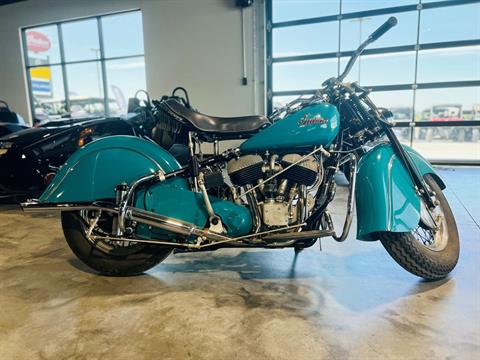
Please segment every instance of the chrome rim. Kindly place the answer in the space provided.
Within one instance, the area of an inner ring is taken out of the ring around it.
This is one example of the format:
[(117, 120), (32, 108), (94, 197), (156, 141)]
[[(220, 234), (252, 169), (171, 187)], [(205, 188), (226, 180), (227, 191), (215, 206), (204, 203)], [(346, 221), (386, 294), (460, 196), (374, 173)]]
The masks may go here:
[[(440, 202), (430, 213), (435, 221), (436, 225), (434, 229), (421, 223), (413, 232), (414, 236), (420, 244), (433, 251), (442, 251), (447, 246), (448, 240), (448, 227), (443, 209)], [(434, 201), (438, 202), (434, 196)]]

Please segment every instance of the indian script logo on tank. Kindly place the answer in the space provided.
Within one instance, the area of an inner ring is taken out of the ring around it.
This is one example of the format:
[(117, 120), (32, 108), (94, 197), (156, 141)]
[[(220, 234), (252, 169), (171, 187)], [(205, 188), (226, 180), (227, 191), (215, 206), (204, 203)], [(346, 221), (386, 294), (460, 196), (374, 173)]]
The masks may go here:
[(298, 126), (301, 127), (314, 124), (326, 124), (328, 121), (328, 119), (323, 118), (319, 115), (318, 114), (313, 116), (309, 114), (305, 114), (298, 122)]

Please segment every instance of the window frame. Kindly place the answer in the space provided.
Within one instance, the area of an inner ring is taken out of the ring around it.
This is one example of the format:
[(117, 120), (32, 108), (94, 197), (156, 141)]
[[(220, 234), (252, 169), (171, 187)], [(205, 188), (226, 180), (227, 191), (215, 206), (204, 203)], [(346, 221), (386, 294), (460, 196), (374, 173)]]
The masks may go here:
[[(30, 108), (30, 113), (33, 124), (35, 117), (35, 108), (30, 71), (32, 68), (60, 66), (63, 79), (63, 88), (65, 96), (65, 107), (67, 112), (70, 113), (71, 107), (68, 81), (67, 74), (67, 65), (87, 63), (100, 63), (101, 75), (101, 83), (103, 91), (103, 98), (104, 114), (106, 117), (110, 116), (108, 82), (107, 75), (106, 62), (112, 60), (116, 60), (145, 57), (144, 51), (140, 54), (127, 55), (123, 56), (106, 57), (103, 37), (102, 18), (112, 16), (137, 12), (141, 13), (141, 9), (137, 8), (127, 10), (82, 17), (59, 21), (43, 23), (29, 26), (21, 27), (21, 44), (23, 52), (23, 58)], [(65, 61), (65, 56), (62, 29), (63, 24), (85, 20), (94, 19), (96, 20), (99, 45), (99, 57), (94, 59), (70, 61)], [(57, 27), (60, 56), (60, 61), (47, 64), (35, 65), (30, 65), (29, 55), (27, 46), (26, 33), (28, 30), (52, 25)], [(142, 30), (142, 38), (143, 36), (143, 28)]]
[[(352, 55), (354, 51), (340, 51), (340, 38), (337, 52), (324, 53), (279, 57), (273, 57), (273, 29), (287, 27), (328, 22), (337, 22), (341, 32), (341, 20), (380, 15), (387, 15), (412, 11), (418, 11), (417, 37), (415, 44), (368, 49), (364, 51), (363, 55), (383, 54), (405, 52), (415, 52), (415, 65), (414, 82), (388, 85), (368, 86), (374, 91), (414, 90), (414, 100), (416, 89), (428, 89), (466, 87), (480, 87), (480, 80), (433, 82), (417, 83), (419, 51), (424, 50), (442, 49), (480, 45), (480, 39), (425, 43), (419, 43), (421, 14), (422, 10), (480, 3), (480, 0), (455, 0), (439, 1), (398, 6), (362, 11), (346, 13), (341, 12), (341, 0), (339, 0), (340, 14), (326, 16), (276, 22), (272, 22), (273, 17), (273, 0), (266, 0), (266, 89), (267, 113), (271, 114), (273, 110), (273, 96), (309, 95), (315, 93), (316, 89), (308, 89), (285, 91), (273, 91), (273, 64), (276, 63), (322, 59), (347, 57)], [(403, 127), (428, 127), (433, 125), (427, 121), (414, 121), (415, 117), (414, 111), (412, 111), (412, 121), (394, 126)], [(480, 126), (480, 121), (459, 121), (457, 126)], [(437, 123), (436, 126), (452, 126), (452, 124), (444, 123)], [(415, 104), (415, 99), (412, 104), (414, 110)], [(340, 73), (340, 63), (338, 71)]]

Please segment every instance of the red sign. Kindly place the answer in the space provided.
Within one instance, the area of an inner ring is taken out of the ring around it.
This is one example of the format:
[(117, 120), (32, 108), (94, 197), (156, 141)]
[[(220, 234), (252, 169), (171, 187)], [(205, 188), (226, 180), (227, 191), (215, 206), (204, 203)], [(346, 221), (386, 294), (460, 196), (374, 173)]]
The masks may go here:
[(49, 50), (51, 46), (51, 43), (49, 39), (45, 34), (35, 31), (27, 31), (26, 34), (27, 48), (32, 51), (35, 52), (44, 52)]

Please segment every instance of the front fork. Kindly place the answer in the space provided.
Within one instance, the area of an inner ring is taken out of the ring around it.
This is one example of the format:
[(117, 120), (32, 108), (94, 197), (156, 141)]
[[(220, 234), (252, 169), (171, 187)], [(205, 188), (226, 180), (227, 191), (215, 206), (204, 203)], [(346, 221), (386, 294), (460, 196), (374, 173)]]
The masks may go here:
[(381, 118), (380, 123), (388, 138), (395, 153), (399, 158), (407, 170), (415, 186), (415, 190), (421, 197), (429, 209), (432, 209), (436, 207), (435, 201), (433, 200), (428, 186), (423, 178), (419, 173), (416, 167), (410, 157), (404, 149), (395, 134), (392, 127), (389, 123), (382, 119)]
[[(389, 140), (394, 152), (402, 162), (410, 176), (415, 186), (415, 190), (419, 195), (427, 206), (428, 209), (434, 209), (436, 206), (435, 202), (432, 198), (432, 194), (430, 194), (429, 188), (413, 162), (397, 138), (392, 126), (388, 121), (387, 122), (374, 103), (367, 96), (363, 96), (363, 100), (374, 112), (379, 124)], [(359, 103), (359, 98), (354, 94), (351, 96)], [(364, 116), (370, 116), (367, 112)], [(368, 92), (364, 93), (368, 95)], [(363, 90), (365, 89), (359, 88)]]

